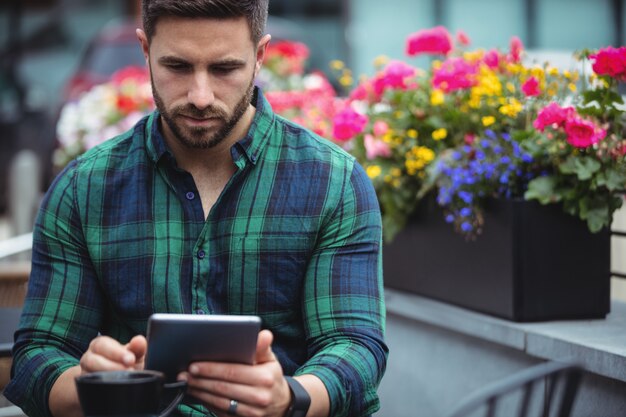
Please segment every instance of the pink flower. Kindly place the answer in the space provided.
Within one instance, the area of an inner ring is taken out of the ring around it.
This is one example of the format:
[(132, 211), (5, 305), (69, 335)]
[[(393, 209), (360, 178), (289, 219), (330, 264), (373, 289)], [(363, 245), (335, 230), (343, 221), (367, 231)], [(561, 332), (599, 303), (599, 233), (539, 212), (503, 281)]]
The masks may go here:
[(412, 77), (416, 74), (416, 69), (401, 61), (391, 61), (383, 70), (381, 73), (376, 76), (373, 82), (374, 93), (380, 96), (388, 89), (397, 89), (406, 90), (410, 87), (406, 82), (406, 80)]
[(567, 142), (576, 147), (581, 148), (586, 148), (596, 143), (605, 138), (606, 134), (606, 130), (599, 127), (589, 120), (585, 120), (579, 117), (573, 117), (566, 121), (565, 127), (565, 131), (567, 135)]
[(510, 41), (510, 51), (508, 57), (509, 61), (515, 63), (519, 63), (521, 60), (521, 54), (523, 50), (523, 44), (521, 40), (517, 36), (513, 36)]
[(367, 100), (369, 97), (372, 89), (371, 84), (369, 80), (360, 83), (356, 88), (355, 87), (349, 95), (349, 100)]
[(467, 35), (466, 33), (461, 30), (458, 30), (456, 34), (456, 39), (459, 44), (465, 46), (469, 45), (471, 43), (470, 39)]
[(351, 106), (347, 106), (336, 114), (333, 119), (333, 138), (340, 141), (347, 141), (362, 133), (368, 121), (367, 117), (355, 111)]
[(447, 55), (452, 49), (452, 42), (451, 35), (444, 26), (438, 26), (431, 29), (424, 29), (412, 34), (407, 38), (406, 47), (406, 54), (409, 56), (415, 56), (421, 54), (440, 54)]
[(391, 150), (389, 146), (384, 142), (375, 138), (370, 134), (366, 134), (364, 137), (364, 144), (366, 151), (366, 155), (367, 159), (372, 160), (378, 156), (387, 157), (391, 157)]
[(476, 85), (477, 81), (476, 77), (478, 70), (478, 65), (470, 63), (461, 58), (450, 58), (442, 63), (441, 67), (434, 72), (432, 82), (434, 87), (442, 90), (446, 93), (457, 90), (468, 89)]
[(567, 119), (576, 114), (574, 107), (568, 107), (562, 108), (557, 102), (552, 102), (539, 111), (536, 119), (533, 124), (536, 129), (543, 132), (546, 127), (551, 126), (555, 128), (559, 127), (563, 127)]
[(483, 62), (490, 68), (492, 69), (496, 69), (499, 67), (500, 61), (500, 54), (497, 50), (493, 49), (486, 52), (483, 58)]
[(593, 60), (592, 68), (597, 75), (608, 75), (621, 81), (626, 81), (626, 47), (615, 48), (613, 47), (608, 47), (598, 51), (596, 54), (589, 55), (589, 59)]
[(373, 129), (374, 135), (379, 137), (383, 136), (388, 132), (389, 128), (388, 124), (386, 122), (379, 120), (374, 123)]
[(537, 96), (541, 94), (541, 90), (539, 86), (539, 81), (533, 76), (531, 76), (521, 87), (522, 90), (524, 94), (528, 97)]
[(468, 133), (464, 135), (464, 142), (468, 145), (472, 145), (474, 142), (476, 138), (476, 136), (475, 135), (471, 133)]

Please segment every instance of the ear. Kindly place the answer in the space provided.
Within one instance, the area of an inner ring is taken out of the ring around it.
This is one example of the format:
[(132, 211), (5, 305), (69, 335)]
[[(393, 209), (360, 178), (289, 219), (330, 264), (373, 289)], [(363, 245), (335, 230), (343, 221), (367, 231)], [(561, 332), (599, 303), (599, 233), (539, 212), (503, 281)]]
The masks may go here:
[(259, 72), (264, 60), (267, 47), (271, 39), (271, 34), (267, 34), (262, 37), (257, 46), (256, 55), (255, 74), (255, 78)]
[(146, 61), (146, 65), (150, 66), (149, 65), (149, 43), (147, 39), (147, 37), (145, 33), (142, 29), (136, 29), (136, 35), (139, 41)]

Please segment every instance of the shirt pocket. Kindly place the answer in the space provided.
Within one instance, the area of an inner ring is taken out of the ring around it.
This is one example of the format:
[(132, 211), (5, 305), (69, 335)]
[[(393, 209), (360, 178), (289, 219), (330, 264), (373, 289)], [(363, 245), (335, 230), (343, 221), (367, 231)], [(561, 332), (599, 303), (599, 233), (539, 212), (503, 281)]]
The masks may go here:
[(267, 316), (267, 320), (274, 321), (274, 325), (280, 324), (293, 314), (295, 308), (299, 312), (301, 308), (303, 286), (312, 246), (308, 238), (302, 235), (248, 234), (239, 238), (235, 245), (234, 253), (240, 259), (231, 265), (231, 283), (237, 283), (242, 297), (256, 300), (256, 313), (263, 316)]

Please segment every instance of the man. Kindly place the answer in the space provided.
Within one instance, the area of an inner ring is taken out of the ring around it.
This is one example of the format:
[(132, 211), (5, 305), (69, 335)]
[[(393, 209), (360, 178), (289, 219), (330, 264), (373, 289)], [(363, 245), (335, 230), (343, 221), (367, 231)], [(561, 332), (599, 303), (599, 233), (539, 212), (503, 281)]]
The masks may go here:
[[(276, 116), (254, 83), (271, 36), (263, 35), (267, 14), (267, 0), (143, 0), (143, 30), (136, 31), (150, 70), (157, 111), (137, 124), (134, 129), (79, 157), (57, 178), (45, 198), (34, 230), (33, 267), (26, 302), (14, 349), (14, 375), (4, 394), (31, 415), (73, 416), (81, 414), (73, 379), (78, 375), (99, 370), (142, 369), (146, 347), (145, 331), (148, 317), (155, 312), (210, 314), (254, 314), (262, 317), (264, 330), (259, 333), (255, 364), (196, 363), (179, 376), (190, 384), (188, 392), (198, 404), (187, 403), (178, 408), (181, 415), (229, 414), (276, 416), (290, 415), (300, 387), (311, 400), (307, 416), (362, 416), (378, 410), (377, 386), (384, 372), (388, 350), (384, 342), (384, 307), (382, 295), (380, 214), (373, 189), (361, 167), (345, 151), (301, 128)], [(295, 383), (283, 376), (295, 374)]]

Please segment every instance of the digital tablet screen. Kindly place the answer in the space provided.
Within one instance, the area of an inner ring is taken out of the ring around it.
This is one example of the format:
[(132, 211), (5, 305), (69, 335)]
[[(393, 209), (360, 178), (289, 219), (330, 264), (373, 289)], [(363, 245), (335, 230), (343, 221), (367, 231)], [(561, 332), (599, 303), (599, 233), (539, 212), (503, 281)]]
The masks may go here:
[(149, 318), (147, 334), (148, 346), (145, 364), (146, 369), (164, 372), (167, 381), (175, 380), (179, 372), (187, 370), (190, 363), (198, 361), (213, 361), (252, 364), (254, 359), (258, 334), (261, 328), (261, 319), (257, 316), (225, 315), (158, 314), (154, 314)]

